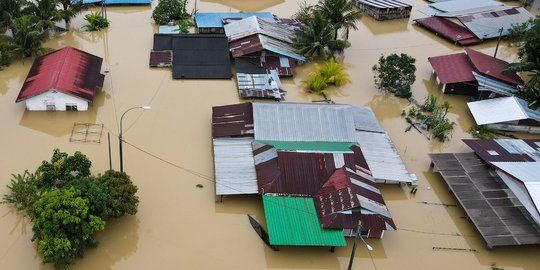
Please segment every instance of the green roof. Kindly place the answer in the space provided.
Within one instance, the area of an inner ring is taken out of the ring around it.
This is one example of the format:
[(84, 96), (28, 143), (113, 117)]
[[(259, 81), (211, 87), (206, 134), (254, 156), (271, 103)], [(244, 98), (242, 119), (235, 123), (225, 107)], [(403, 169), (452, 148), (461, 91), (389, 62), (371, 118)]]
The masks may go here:
[(319, 222), (314, 203), (312, 198), (298, 197), (266, 196), (263, 195), (263, 201), (270, 242), (271, 245), (311, 246), (346, 246), (346, 242), (343, 233), (342, 229), (323, 229)]
[(355, 142), (305, 142), (283, 141), (276, 141), (260, 140), (256, 140), (259, 142), (268, 145), (272, 146), (277, 149), (282, 150), (291, 150), (314, 151), (342, 152), (352, 152), (350, 147), (358, 143)]

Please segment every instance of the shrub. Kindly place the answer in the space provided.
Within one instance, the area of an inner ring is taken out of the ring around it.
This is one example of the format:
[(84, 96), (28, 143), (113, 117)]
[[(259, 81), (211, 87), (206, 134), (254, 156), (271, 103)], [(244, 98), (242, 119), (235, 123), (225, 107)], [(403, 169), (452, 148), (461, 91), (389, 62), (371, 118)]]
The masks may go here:
[(26, 171), (22, 174), (12, 174), (12, 177), (10, 185), (8, 185), (9, 193), (4, 195), (3, 202), (11, 204), (16, 207), (17, 210), (27, 210), (40, 198), (41, 192), (38, 188), (37, 183), (37, 179), (35, 175)]
[(93, 12), (84, 16), (85, 19), (88, 23), (82, 27), (88, 31), (99, 31), (100, 29), (107, 28), (109, 25), (109, 21), (104, 17), (100, 11), (96, 11), (98, 12)]
[(414, 58), (405, 54), (392, 54), (386, 57), (382, 55), (378, 60), (378, 64), (374, 65), (372, 69), (374, 73), (375, 84), (378, 89), (391, 92), (400, 97), (410, 97), (411, 95), (410, 87), (414, 82), (416, 78), (415, 75), (416, 67)]
[(188, 18), (192, 15), (186, 11), (187, 0), (160, 0), (159, 3), (153, 11), (152, 14), (152, 18), (156, 23), (161, 25), (166, 24), (172, 21), (176, 21)]

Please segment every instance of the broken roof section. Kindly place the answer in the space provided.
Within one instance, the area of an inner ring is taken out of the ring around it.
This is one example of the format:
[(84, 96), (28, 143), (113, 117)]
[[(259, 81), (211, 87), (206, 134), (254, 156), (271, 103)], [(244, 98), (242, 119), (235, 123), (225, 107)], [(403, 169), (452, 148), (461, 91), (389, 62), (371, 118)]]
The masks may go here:
[(237, 83), (240, 97), (245, 98), (267, 98), (279, 100), (283, 99), (285, 95), (285, 91), (282, 88), (281, 82), (279, 78), (278, 74), (276, 70), (270, 70), (270, 74), (255, 74), (241, 73), (237, 72), (236, 76), (237, 78)]
[(522, 7), (508, 7), (507, 9), (495, 11), (481, 12), (457, 17), (459, 21), (463, 24), (478, 37), (482, 39), (496, 38), (500, 35), (505, 36), (510, 34), (510, 29), (515, 25), (524, 23), (535, 17)]
[(197, 27), (200, 28), (224, 27), (223, 19), (241, 19), (253, 16), (258, 16), (256, 17), (262, 18), (266, 20), (274, 21), (273, 13), (267, 12), (229, 12), (217, 13), (197, 12), (194, 16), (195, 22)]
[(271, 196), (263, 195), (263, 202), (270, 241), (271, 245), (309, 246), (346, 246), (346, 242), (343, 233), (341, 229), (323, 229), (320, 225), (312, 198)]
[(19, 102), (43, 93), (52, 89), (92, 102), (96, 89), (103, 87), (104, 79), (104, 75), (100, 73), (103, 59), (99, 57), (75, 48), (68, 46), (39, 57), (35, 59), (15, 102)]
[(232, 56), (235, 57), (245, 56), (253, 53), (263, 51), (261, 50), (266, 50), (277, 54), (295, 59), (299, 61), (306, 61), (306, 58), (296, 53), (294, 49), (291, 44), (284, 42), (274, 38), (259, 34), (255, 34), (250, 36), (238, 39), (230, 42), (229, 45)]
[(468, 102), (467, 104), (477, 124), (480, 125), (492, 124), (529, 119), (540, 122), (540, 110), (533, 110), (529, 108), (527, 102), (516, 97), (502, 97), (500, 98), (490, 99), (472, 102)]
[(230, 41), (234, 41), (243, 38), (256, 34), (261, 34), (266, 36), (271, 37), (280, 41), (288, 43), (292, 43), (291, 37), (294, 35), (294, 31), (293, 31), (288, 27), (284, 25), (274, 22), (266, 20), (260, 18), (255, 16), (252, 16), (238, 21), (232, 22), (224, 26), (225, 33)]

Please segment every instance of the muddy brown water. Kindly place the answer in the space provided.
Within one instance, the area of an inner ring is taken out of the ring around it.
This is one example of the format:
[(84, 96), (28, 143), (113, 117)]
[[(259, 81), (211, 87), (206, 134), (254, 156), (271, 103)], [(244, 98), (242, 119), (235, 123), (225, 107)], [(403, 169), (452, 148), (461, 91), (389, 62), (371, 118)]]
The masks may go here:
[[(93, 161), (93, 174), (108, 169), (107, 131), (112, 135), (113, 167), (118, 169), (118, 144), (116, 139), (120, 114), (132, 106), (151, 105), (151, 111), (132, 111), (125, 117), (124, 124), (126, 141), (162, 159), (155, 158), (129, 145), (124, 148), (125, 168), (139, 188), (140, 204), (138, 215), (109, 222), (105, 231), (98, 234), (99, 248), (88, 250), (84, 258), (77, 261), (76, 269), (346, 269), (352, 245), (331, 253), (325, 248), (284, 247), (277, 253), (266, 247), (251, 228), (246, 215), (251, 213), (264, 223), (264, 215), (260, 198), (253, 196), (226, 197), (223, 203), (215, 203), (211, 135), (211, 106), (239, 103), (234, 80), (172, 80), (170, 69), (153, 69), (148, 67), (149, 52), (152, 46), (152, 35), (157, 29), (150, 19), (151, 7), (108, 7), (110, 28), (101, 32), (90, 33), (80, 30), (84, 22), (81, 14), (73, 21), (69, 32), (60, 34), (46, 43), (46, 47), (55, 48), (70, 45), (105, 58), (104, 69), (107, 73), (103, 91), (99, 93), (90, 111), (73, 113), (61, 112), (25, 112), (24, 104), (14, 102), (33, 59), (18, 60), (0, 73), (0, 150), (0, 193), (4, 195), (11, 173), (21, 173), (26, 169), (33, 170), (57, 148), (71, 153), (79, 149)], [(331, 91), (331, 99), (340, 103), (371, 106), (394, 141), (408, 169), (419, 177), (420, 185), (417, 195), (413, 198), (399, 186), (383, 186), (382, 191), (399, 230), (386, 233), (383, 240), (367, 240), (375, 249), (370, 255), (364, 247), (357, 250), (353, 269), (488, 269), (494, 263), (507, 269), (540, 270), (539, 246), (497, 248), (487, 251), (483, 240), (473, 225), (462, 218), (466, 215), (460, 207), (445, 207), (417, 203), (422, 201), (456, 204), (455, 198), (449, 194), (440, 177), (430, 172), (427, 152), (469, 151), (460, 139), (471, 137), (466, 133), (473, 120), (466, 107), (467, 97), (443, 96), (431, 76), (431, 69), (426, 57), (457, 52), (461, 49), (411, 24), (411, 20), (423, 16), (416, 10), (426, 4), (421, 0), (413, 0), (414, 7), (411, 19), (378, 22), (365, 15), (359, 25), (359, 30), (350, 33), (351, 48), (347, 49), (343, 60), (353, 83)], [(457, 123), (452, 139), (445, 143), (427, 140), (415, 131), (404, 133), (407, 124), (399, 115), (407, 105), (406, 101), (381, 93), (374, 88), (371, 68), (380, 55), (394, 52), (410, 54), (417, 59), (417, 79), (413, 87), (414, 96), (420, 100), (432, 92), (452, 104), (450, 118)], [(50, 265), (44, 265), (31, 240), (32, 232), (28, 218), (5, 205), (0, 205), (0, 269), (51, 269)], [(199, 11), (269, 11), (288, 18), (297, 8), (297, 1), (264, 0), (258, 1), (228, 0), (203, 0), (196, 3)], [(101, 144), (69, 143), (73, 122), (96, 123), (105, 125)], [(314, 68), (311, 63), (299, 68), (296, 78), (283, 80), (288, 102), (310, 102), (321, 97), (305, 94), (301, 83)], [(503, 41), (498, 56), (508, 61), (516, 60), (515, 50)], [(473, 47), (489, 55), (494, 52), (496, 41), (491, 41)], [(473, 249), (477, 252), (435, 251), (433, 247)]]

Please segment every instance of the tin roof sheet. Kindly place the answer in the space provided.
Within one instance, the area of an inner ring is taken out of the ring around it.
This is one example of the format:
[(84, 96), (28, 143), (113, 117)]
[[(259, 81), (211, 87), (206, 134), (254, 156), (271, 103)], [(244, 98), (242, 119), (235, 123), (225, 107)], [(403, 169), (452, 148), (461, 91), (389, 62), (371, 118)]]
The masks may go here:
[(150, 67), (171, 67), (172, 65), (172, 51), (151, 51), (150, 57), (150, 61), (149, 63)]
[(433, 57), (429, 57), (428, 59), (441, 83), (445, 84), (449, 83), (468, 82), (475, 81), (475, 78), (472, 73), (473, 71), (473, 67), (469, 61), (468, 56), (464, 53), (459, 53), (457, 54), (453, 54)]
[(499, 30), (502, 28), (502, 37), (510, 34), (510, 30), (513, 25), (524, 23), (535, 17), (522, 7), (508, 7), (507, 9), (495, 11), (484, 12), (480, 12), (463, 16), (458, 16), (458, 19), (471, 31), (479, 38), (482, 39), (496, 38), (501, 34)]
[(364, 106), (354, 106), (353, 109), (354, 115), (355, 129), (358, 131), (365, 131), (378, 132), (383, 133), (385, 131), (376, 117), (373, 111), (370, 107)]
[(508, 96), (512, 96), (518, 90), (517, 87), (500, 81), (478, 73), (473, 71), (473, 75), (478, 83), (478, 91), (489, 91), (494, 92), (498, 94)]
[(467, 104), (475, 120), (478, 125), (501, 123), (526, 119), (532, 119), (540, 122), (540, 110), (535, 111), (528, 108), (527, 102), (516, 97), (499, 97), (501, 98), (490, 99), (472, 102), (468, 102)]
[(455, 11), (453, 12), (439, 12), (435, 14), (435, 16), (451, 18), (454, 18), (458, 16), (463, 16), (480, 13), (485, 12), (494, 12), (506, 9), (508, 9), (508, 6), (504, 5), (500, 5), (498, 6), (489, 6), (473, 8)]
[(232, 22), (224, 26), (226, 36), (228, 37), (229, 41), (232, 41), (256, 34), (261, 34), (266, 36), (271, 37), (280, 41), (291, 44), (292, 42), (291, 38), (294, 34), (293, 30), (286, 26), (278, 23), (265, 20), (255, 16), (251, 16), (244, 19)]
[(493, 140), (481, 140), (463, 139), (464, 143), (468, 145), (472, 150), (486, 162), (529, 162), (540, 161), (540, 140), (501, 139)]
[(329, 152), (350, 153), (354, 153), (350, 148), (357, 143), (355, 142), (313, 142), (291, 141), (276, 141), (262, 140), (258, 140), (258, 142), (271, 146), (279, 150), (295, 151), (302, 152)]
[(443, 18), (432, 16), (430, 17), (416, 19), (415, 22), (419, 25), (427, 29), (440, 35), (444, 38), (453, 42), (458, 43), (461, 45), (467, 45), (479, 43), (483, 40), (478, 39), (473, 33), (466, 28), (453, 22)]
[(255, 169), (252, 146), (253, 138), (219, 138), (213, 139), (216, 188), (216, 195), (252, 194), (258, 194), (256, 173)]
[(274, 21), (273, 14), (269, 12), (233, 12), (215, 13), (197, 12), (194, 17), (197, 28), (220, 27), (224, 27), (223, 23), (223, 19), (230, 18), (245, 18), (253, 16), (258, 16), (256, 17), (262, 18), (266, 20)]
[(286, 103), (253, 103), (253, 110), (256, 140), (289, 141), (350, 142), (356, 141), (354, 126), (354, 120), (352, 107), (347, 105), (310, 104)]
[(356, 2), (360, 3), (378, 8), (384, 8), (382, 9), (391, 8), (408, 8), (413, 6), (409, 4), (401, 1), (395, 0), (359, 0)]
[(222, 137), (252, 135), (253, 133), (253, 112), (251, 103), (240, 104), (221, 106), (216, 106), (212, 108), (212, 130), (213, 138)]
[(271, 69), (269, 74), (258, 74), (236, 73), (238, 89), (241, 97), (245, 98), (250, 97), (258, 97), (265, 98), (282, 99), (285, 95), (285, 91), (281, 90), (282, 86), (277, 71)]
[(466, 53), (475, 69), (480, 73), (513, 85), (524, 85), (523, 80), (515, 73), (507, 74), (503, 74), (503, 70), (505, 70), (509, 63), (505, 61), (480, 52), (474, 50), (467, 47), (463, 47)]
[(270, 241), (272, 245), (314, 246), (346, 246), (346, 242), (341, 229), (324, 229), (320, 226), (312, 198), (278, 197), (280, 196), (263, 196), (263, 202)]
[(497, 1), (487, 0), (477, 0), (473, 1), (467, 0), (453, 0), (451, 1), (447, 1), (429, 4), (429, 6), (442, 12), (454, 12), (471, 9), (478, 8), (494, 6), (500, 6), (505, 4)]
[[(540, 161), (534, 162), (491, 162), (494, 166), (517, 179), (522, 182), (526, 184), (540, 184)], [(536, 196), (540, 197), (540, 192), (535, 194), (530, 194), (533, 198)]]
[(99, 57), (75, 48), (68, 46), (36, 58), (33, 63), (15, 102), (19, 102), (43, 93), (52, 89), (89, 101), (93, 100), (96, 88), (102, 88), (104, 80), (104, 75), (100, 73), (103, 59)]
[(266, 50), (277, 54), (295, 59), (299, 61), (306, 61), (306, 58), (296, 53), (294, 49), (291, 44), (281, 41), (272, 37), (267, 36), (259, 34), (252, 35), (237, 39), (229, 43), (229, 47), (233, 57), (238, 57), (248, 55), (257, 52), (261, 52), (262, 50)]

